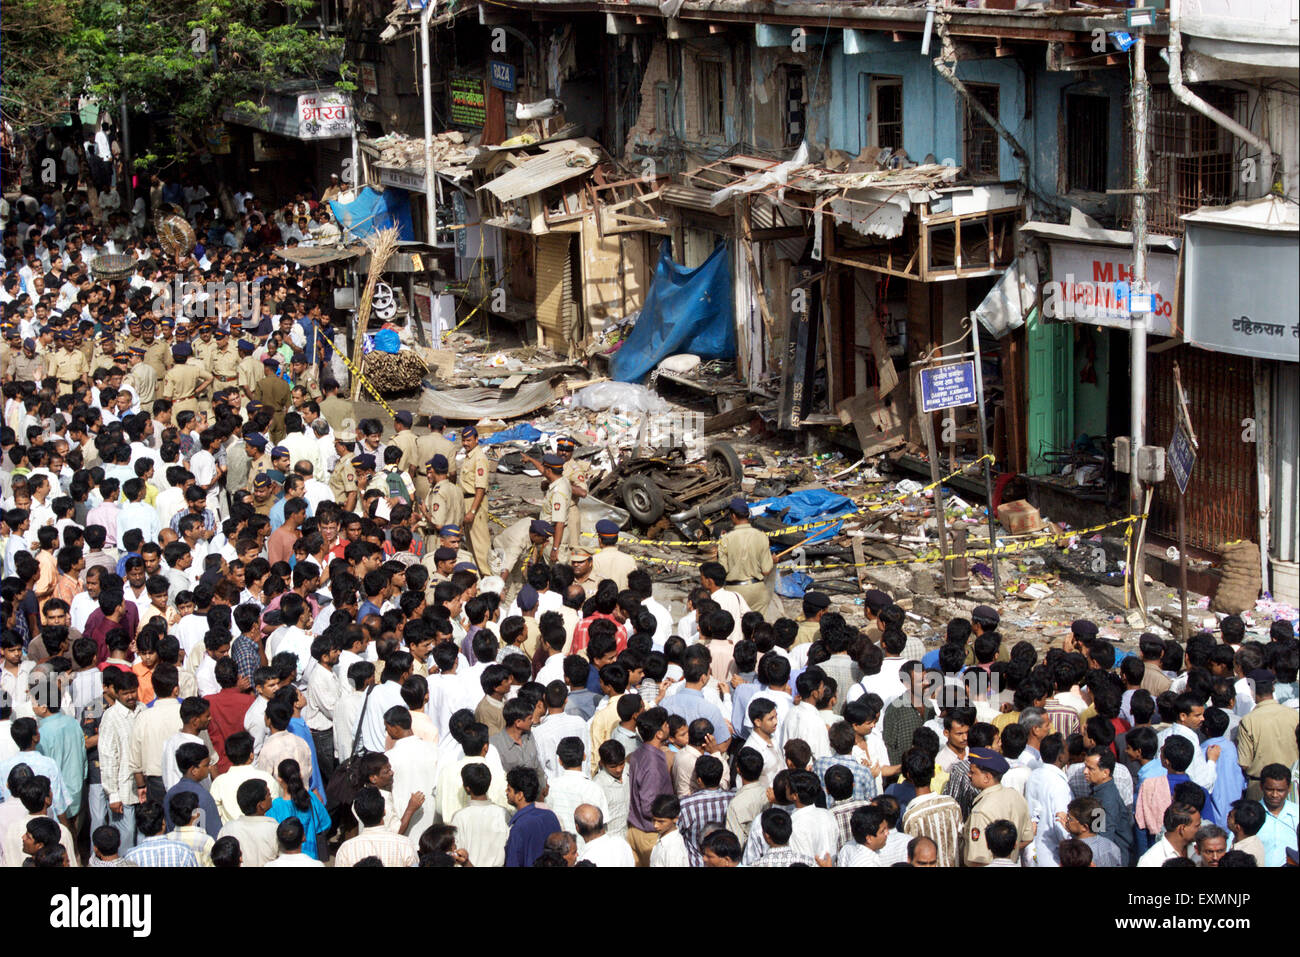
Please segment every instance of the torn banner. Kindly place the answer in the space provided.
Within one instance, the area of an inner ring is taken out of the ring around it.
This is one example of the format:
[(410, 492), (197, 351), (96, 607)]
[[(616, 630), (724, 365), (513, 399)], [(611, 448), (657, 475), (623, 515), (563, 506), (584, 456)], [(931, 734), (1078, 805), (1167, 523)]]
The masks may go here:
[(659, 261), (639, 317), (632, 331), (611, 361), (611, 378), (620, 382), (641, 382), (663, 358), (680, 353), (694, 354), (704, 359), (735, 359), (737, 347), (733, 316), (732, 276), (728, 248), (720, 242), (706, 261), (695, 270), (687, 270), (672, 259), (670, 241), (662, 243)]

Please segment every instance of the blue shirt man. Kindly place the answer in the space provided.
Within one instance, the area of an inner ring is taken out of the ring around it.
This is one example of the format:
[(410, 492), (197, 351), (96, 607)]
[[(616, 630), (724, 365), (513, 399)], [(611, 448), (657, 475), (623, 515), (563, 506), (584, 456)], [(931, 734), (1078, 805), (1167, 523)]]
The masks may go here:
[(38, 720), (39, 740), (37, 747), (38, 752), (54, 761), (58, 766), (66, 791), (67, 813), (70, 819), (80, 810), (87, 773), (87, 752), (85, 738), (77, 721), (71, 716), (52, 710)]
[(705, 699), (700, 689), (687, 686), (664, 698), (662, 705), (670, 714), (675, 714), (681, 717), (689, 724), (700, 718), (708, 719), (713, 726), (715, 742), (719, 745), (725, 745), (730, 739), (731, 735), (726, 722), (718, 708)]
[(1239, 765), (1236, 746), (1227, 735), (1209, 738), (1200, 746), (1203, 754), (1211, 747), (1216, 746), (1220, 748), (1216, 781), (1202, 812), (1203, 818), (1223, 828), (1227, 829), (1227, 817), (1233, 802), (1241, 797), (1246, 787), (1246, 782)]
[(70, 804), (68, 793), (58, 764), (51, 758), (34, 749), (16, 754), (0, 763), (0, 793), (5, 801), (15, 800), (8, 790), (7, 783), (10, 772), (17, 764), (26, 764), (34, 774), (48, 777), (51, 783), (52, 804), (51, 809), (56, 816), (66, 813)]
[(1263, 792), (1262, 806), (1265, 812), (1265, 820), (1258, 836), (1265, 849), (1265, 867), (1284, 867), (1288, 849), (1294, 853), (1297, 849), (1297, 824), (1300, 812), (1296, 804), (1286, 800), (1291, 783), (1290, 772), (1282, 764), (1268, 765), (1260, 772), (1260, 785)]
[(510, 832), (507, 841), (505, 867), (531, 867), (534, 861), (542, 854), (547, 836), (563, 830), (557, 817), (552, 811), (539, 807), (534, 803), (526, 803), (519, 807), (509, 824)]
[(174, 830), (178, 826), (184, 826), (190, 822), (174, 822), (171, 817), (171, 799), (176, 794), (184, 792), (194, 793), (199, 801), (200, 820), (199, 824), (214, 841), (219, 835), (222, 823), (215, 802), (206, 788), (187, 777), (183, 777), (179, 782), (166, 792), (163, 805), (168, 831)]

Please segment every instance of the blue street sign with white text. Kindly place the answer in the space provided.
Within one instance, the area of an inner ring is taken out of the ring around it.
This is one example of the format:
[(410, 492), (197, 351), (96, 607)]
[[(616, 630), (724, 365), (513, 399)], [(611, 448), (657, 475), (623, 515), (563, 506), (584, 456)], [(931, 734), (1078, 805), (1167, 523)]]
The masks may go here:
[(943, 409), (977, 404), (974, 361), (964, 361), (920, 370), (920, 382), (922, 409), (927, 413)]

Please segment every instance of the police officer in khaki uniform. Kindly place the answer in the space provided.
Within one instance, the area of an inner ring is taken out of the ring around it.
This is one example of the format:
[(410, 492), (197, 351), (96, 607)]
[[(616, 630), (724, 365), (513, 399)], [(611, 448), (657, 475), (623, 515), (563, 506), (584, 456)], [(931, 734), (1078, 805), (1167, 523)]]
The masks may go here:
[(208, 361), (208, 369), (214, 378), (213, 389), (220, 391), (238, 387), (238, 370), (240, 359), (237, 348), (230, 340), (227, 331), (218, 329), (214, 332), (216, 348), (212, 352)]
[(270, 439), (278, 443), (285, 435), (284, 415), (289, 406), (291, 397), (291, 387), (278, 375), (278, 363), (275, 359), (268, 357), (262, 360), (264, 374), (257, 382), (253, 390), (253, 398), (268, 407), (274, 413), (269, 428)]
[[(322, 387), (326, 397), (319, 402), (321, 413), (329, 423), (332, 429), (337, 430), (344, 427), (344, 423), (350, 421), (355, 423), (357, 419), (352, 402), (340, 395), (340, 388), (337, 382), (331, 380)], [(454, 445), (449, 458), (454, 458), (455, 450)]]
[(394, 435), (390, 443), (401, 450), (402, 455), (398, 463), (398, 469), (409, 474), (419, 461), (417, 457), (416, 438), (412, 430), (413, 416), (411, 412), (404, 410), (397, 412), (394, 418)]
[(76, 382), (89, 383), (89, 370), (84, 356), (77, 350), (71, 334), (65, 332), (60, 337), (63, 350), (51, 355), (50, 372), (58, 381), (58, 396), (70, 395)]
[(460, 470), (460, 486), (465, 502), (465, 513), (462, 526), (468, 528), (470, 548), (481, 574), (490, 574), (491, 540), (488, 526), (487, 501), (489, 463), (485, 451), (478, 443), (478, 431), (474, 426), (468, 426), (462, 430), (462, 442), (466, 455)]
[(563, 476), (570, 482), (575, 502), (580, 499), (586, 497), (591, 470), (589, 464), (573, 458), (576, 445), (575, 440), (564, 435), (557, 440), (557, 452), (564, 461)]
[[(353, 455), (350, 461), (355, 477), (356, 484), (362, 498), (367, 490), (377, 488), (386, 493), (386, 484), (381, 481), (376, 485), (377, 473), (375, 456), (369, 453), (365, 452)], [(360, 509), (363, 503), (359, 499), (356, 508), (349, 511), (354, 511)]]
[(191, 348), (188, 343), (183, 342), (171, 347), (175, 365), (165, 375), (162, 387), (162, 397), (173, 401), (173, 414), (177, 415), (184, 411), (199, 412), (199, 397), (205, 388), (211, 381), (211, 376), (191, 361)]
[(110, 367), (113, 363), (113, 357), (118, 350), (116, 346), (116, 335), (112, 332), (106, 330), (99, 336), (94, 345), (93, 351), (89, 364), (92, 374), (95, 369)]
[(744, 598), (750, 609), (761, 613), (766, 611), (771, 597), (767, 579), (774, 566), (768, 537), (749, 523), (749, 509), (743, 497), (731, 499), (730, 506), (734, 528), (722, 536), (718, 546), (717, 559), (727, 571), (726, 587)]
[(126, 355), (126, 384), (135, 390), (135, 395), (140, 399), (140, 411), (153, 412), (153, 399), (156, 399), (159, 388), (159, 379), (152, 366), (144, 361), (144, 346), (132, 346)]
[(430, 490), (424, 500), (424, 505), (426, 520), (431, 528), (430, 539), (436, 539), (439, 529), (444, 525), (461, 526), (464, 516), (464, 497), (459, 489), (449, 478), (449, 461), (445, 455), (436, 454), (427, 463), (427, 482), (432, 483)]
[(572, 548), (580, 544), (580, 518), (572, 496), (570, 481), (562, 476), (563, 460), (560, 456), (549, 454), (544, 456), (542, 461), (545, 495), (540, 519), (553, 525), (551, 544), (547, 552), (549, 563), (567, 562)]
[(962, 836), (961, 859), (966, 866), (981, 866), (989, 864), (993, 859), (986, 842), (987, 825), (997, 820), (1008, 820), (1017, 827), (1018, 851), (1033, 839), (1035, 833), (1026, 799), (1016, 791), (1002, 786), (1000, 782), (1010, 766), (1003, 756), (989, 748), (970, 748), (970, 783), (980, 792), (975, 800)]
[(156, 338), (156, 324), (151, 320), (146, 320), (141, 326), (142, 341), (133, 344), (142, 346), (145, 350), (145, 361), (152, 367), (159, 381), (165, 381), (167, 373), (174, 365), (174, 357), (166, 342)]
[(260, 515), (268, 516), (276, 500), (277, 483), (272, 472), (258, 472), (252, 480), (252, 498), (250, 503), (255, 512)]
[[(442, 431), (446, 428), (445, 418), (432, 414), (429, 418), (429, 433), (419, 436), (415, 441), (415, 463), (427, 463), (436, 455), (444, 455), (450, 469), (449, 476), (455, 476), (456, 456), (457, 448), (456, 443), (446, 438)], [(431, 487), (430, 481), (426, 476), (426, 470), (422, 469), (416, 473), (415, 480), (417, 500), (425, 501)]]
[(202, 371), (208, 376), (209, 382), (200, 396), (200, 406), (206, 412), (210, 411), (215, 378), (212, 373), (212, 359), (218, 349), (218, 345), (213, 337), (213, 326), (209, 321), (197, 326), (198, 337), (191, 342), (191, 347), (194, 360)]
[(128, 349), (133, 345), (147, 345), (150, 340), (144, 336), (144, 323), (141, 319), (133, 317), (127, 321), (125, 334), (122, 339), (121, 345)]
[(8, 370), (11, 378), (17, 382), (30, 382), (35, 383), (45, 378), (45, 360), (37, 354), (37, 344), (35, 338), (27, 338), (22, 341), (22, 350), (10, 358)]
[(258, 474), (268, 472), (271, 468), (270, 458), (267, 452), (268, 440), (263, 434), (254, 432), (245, 437), (245, 449), (248, 454), (247, 477), (243, 485), (243, 490), (248, 491), (252, 490), (254, 480)]
[(290, 363), (290, 375), (293, 388), (301, 388), (310, 398), (320, 402), (324, 397), (314, 369), (310, 366), (304, 352), (293, 352)]
[(591, 578), (598, 583), (602, 580), (609, 579), (616, 582), (620, 590), (627, 589), (627, 576), (637, 568), (635, 559), (620, 550), (617, 546), (619, 531), (618, 525), (610, 519), (602, 519), (596, 523), (596, 531), (600, 547), (592, 560)]
[(592, 555), (593, 549), (585, 545), (580, 545), (570, 551), (570, 563), (574, 570), (574, 584), (581, 586), (587, 598), (592, 597), (596, 592), (599, 582), (592, 574)]
[(251, 400), (255, 398), (254, 390), (257, 383), (263, 375), (263, 368), (260, 362), (253, 357), (257, 345), (250, 340), (242, 338), (237, 343), (239, 358), (237, 365), (237, 385), (246, 398)]
[(356, 437), (354, 431), (338, 429), (333, 432), (338, 460), (329, 480), (329, 486), (335, 501), (347, 512), (353, 511), (359, 494), (357, 476), (351, 462)]
[(0, 378), (9, 379), (9, 357), (21, 350), (20, 333), (16, 326), (6, 324), (0, 327), (0, 372)]

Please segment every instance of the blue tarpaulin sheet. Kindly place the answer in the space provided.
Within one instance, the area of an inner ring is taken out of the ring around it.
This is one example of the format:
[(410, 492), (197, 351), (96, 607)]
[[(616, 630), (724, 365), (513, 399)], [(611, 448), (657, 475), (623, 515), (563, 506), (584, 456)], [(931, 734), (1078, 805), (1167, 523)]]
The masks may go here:
[(519, 423), (508, 429), (491, 434), (480, 439), (480, 444), (491, 445), (514, 441), (535, 441), (541, 438), (544, 433), (527, 423)]
[[(821, 489), (811, 489), (750, 503), (751, 514), (768, 514), (778, 517), (788, 525), (801, 525), (820, 520), (831, 520), (857, 510), (854, 503), (847, 497)], [(839, 532), (842, 522), (836, 521), (823, 531), (816, 534), (807, 544), (828, 540)]]
[(672, 261), (670, 241), (665, 241), (644, 305), (633, 329), (611, 361), (611, 376), (614, 381), (639, 383), (667, 356), (683, 353), (693, 354), (705, 359), (734, 359), (737, 347), (734, 326), (731, 270), (727, 248), (720, 243), (703, 265), (691, 271)]
[(382, 230), (395, 227), (399, 229), (399, 240), (411, 241), (415, 240), (408, 195), (404, 190), (390, 189), (380, 192), (368, 187), (363, 187), (356, 199), (349, 203), (332, 200), (329, 204), (339, 225), (354, 237), (362, 238)]

